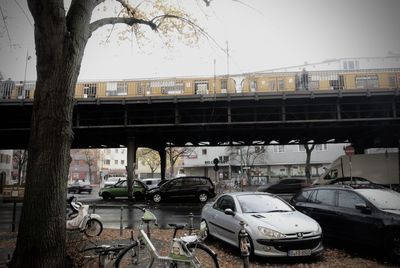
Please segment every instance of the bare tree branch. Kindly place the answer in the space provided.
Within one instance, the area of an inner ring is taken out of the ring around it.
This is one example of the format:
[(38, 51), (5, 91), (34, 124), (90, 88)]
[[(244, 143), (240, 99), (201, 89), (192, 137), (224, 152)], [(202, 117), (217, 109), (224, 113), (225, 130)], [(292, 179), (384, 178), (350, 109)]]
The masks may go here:
[(141, 24), (148, 25), (151, 29), (156, 31), (158, 26), (153, 22), (140, 19), (132, 18), (124, 18), (110, 17), (108, 18), (104, 18), (96, 21), (90, 24), (89, 28), (91, 33), (92, 33), (99, 28), (106, 25), (112, 25), (120, 23), (125, 24), (132, 26), (134, 24)]
[(4, 23), (7, 34), (10, 44), (11, 47), (12, 45), (12, 43), (10, 35), (6, 21), (6, 19), (3, 13), (3, 11), (0, 5), (0, 12), (3, 20), (3, 24)]

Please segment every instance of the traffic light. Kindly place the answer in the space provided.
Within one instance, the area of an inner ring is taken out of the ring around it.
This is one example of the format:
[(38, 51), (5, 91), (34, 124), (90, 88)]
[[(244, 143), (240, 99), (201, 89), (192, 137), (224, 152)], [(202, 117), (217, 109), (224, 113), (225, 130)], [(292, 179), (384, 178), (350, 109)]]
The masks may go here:
[(219, 170), (219, 165), (218, 167), (219, 160), (216, 158), (215, 157), (213, 161), (214, 165), (214, 170), (217, 171)]

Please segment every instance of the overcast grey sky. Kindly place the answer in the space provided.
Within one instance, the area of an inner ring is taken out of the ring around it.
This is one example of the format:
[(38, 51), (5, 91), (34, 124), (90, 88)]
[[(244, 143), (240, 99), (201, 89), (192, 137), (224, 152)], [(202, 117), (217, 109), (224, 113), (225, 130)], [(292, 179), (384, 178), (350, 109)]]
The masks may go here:
[[(213, 0), (208, 8), (201, 0), (171, 0), (170, 3), (178, 3), (186, 8), (198, 19), (198, 23), (225, 49), (228, 42), (230, 52), (229, 74), (269, 69), (322, 61), (333, 58), (387, 56), (389, 51), (400, 55), (400, 0), (243, 0), (239, 1), (229, 0)], [(224, 74), (228, 72), (227, 55), (223, 50), (207, 40), (203, 40), (194, 47), (187, 47), (179, 44), (173, 49), (162, 48), (158, 42), (151, 42), (146, 48), (140, 48), (133, 42), (119, 42), (115, 30), (111, 37), (109, 44), (101, 44), (107, 37), (107, 28), (102, 28), (93, 35), (87, 45), (80, 73), (79, 79), (123, 79), (149, 77), (214, 75), (214, 58), (216, 62), (216, 74)], [(15, 80), (24, 80), (24, 75), (27, 50), (33, 57), (27, 64), (27, 80), (36, 79), (32, 21), (25, 0), (4, 1), (0, 0), (2, 10), (7, 16), (6, 21), (13, 45), (11, 49), (8, 36), (4, 29), (4, 22), (0, 20), (0, 70), (5, 78), (10, 77)], [(26, 18), (16, 2), (28, 13), (30, 22)], [(156, 35), (150, 31), (150, 38), (157, 40)], [(106, 0), (108, 5), (114, 1)], [(129, 0), (132, 4), (138, 1)]]

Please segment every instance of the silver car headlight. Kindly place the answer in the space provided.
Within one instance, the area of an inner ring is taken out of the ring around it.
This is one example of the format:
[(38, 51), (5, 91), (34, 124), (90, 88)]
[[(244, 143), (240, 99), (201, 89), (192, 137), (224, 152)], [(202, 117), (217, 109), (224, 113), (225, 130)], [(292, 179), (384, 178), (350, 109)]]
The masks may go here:
[(258, 225), (258, 229), (262, 235), (266, 236), (267, 238), (272, 239), (282, 238), (286, 237), (285, 235), (281, 233), (271, 229), (265, 227), (259, 226)]
[(319, 224), (317, 222), (317, 230), (313, 231), (312, 234), (313, 235), (320, 235), (322, 232), (322, 230)]

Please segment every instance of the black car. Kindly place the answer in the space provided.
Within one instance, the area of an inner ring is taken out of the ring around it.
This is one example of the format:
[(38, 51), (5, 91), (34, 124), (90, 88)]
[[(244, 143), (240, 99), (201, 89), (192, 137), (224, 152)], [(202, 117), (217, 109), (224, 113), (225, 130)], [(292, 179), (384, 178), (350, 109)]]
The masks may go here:
[(68, 193), (80, 194), (84, 192), (86, 192), (90, 194), (92, 191), (92, 187), (89, 183), (80, 181), (77, 181), (68, 186), (68, 190), (67, 188)]
[(362, 177), (341, 177), (330, 181), (328, 184), (333, 184), (352, 185), (357, 185), (361, 184), (365, 185), (372, 184), (374, 183)]
[(213, 183), (210, 178), (206, 177), (196, 176), (188, 176), (184, 177), (181, 177), (169, 180), (157, 187), (150, 189), (147, 194), (147, 198), (152, 200), (156, 203), (169, 199), (174, 198), (190, 197), (194, 197), (201, 202), (206, 202), (210, 198), (215, 197), (215, 187)]
[(281, 179), (275, 183), (268, 184), (257, 188), (257, 191), (262, 192), (267, 192), (275, 194), (294, 194), (296, 193), (303, 188), (308, 187), (309, 185), (306, 178), (289, 178), (285, 179)]
[(358, 186), (335, 185), (321, 186), (304, 189), (292, 198), (290, 202), (296, 209), (306, 214), (314, 219), (321, 225), (324, 237), (331, 238), (336, 240), (359, 244), (380, 249), (386, 254), (396, 261), (400, 261), (400, 194), (387, 188), (371, 184), (373, 185), (356, 185)]

